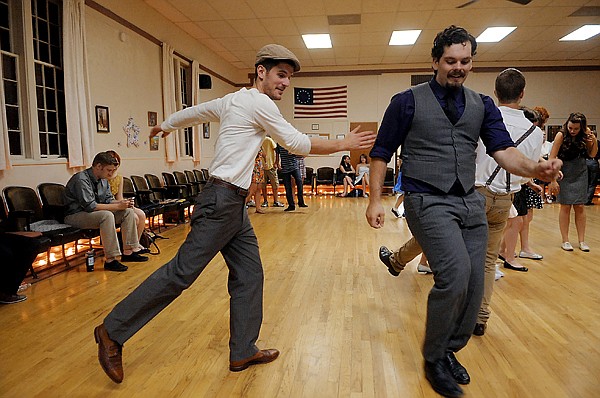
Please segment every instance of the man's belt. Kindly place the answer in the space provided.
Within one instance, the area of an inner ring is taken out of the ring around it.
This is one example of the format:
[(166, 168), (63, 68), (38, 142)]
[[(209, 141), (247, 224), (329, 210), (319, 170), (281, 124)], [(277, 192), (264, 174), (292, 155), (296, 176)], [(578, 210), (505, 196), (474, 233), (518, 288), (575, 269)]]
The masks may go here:
[(236, 192), (239, 196), (246, 197), (248, 194), (248, 190), (239, 187), (226, 181), (213, 177), (208, 178), (208, 183), (221, 186), (229, 189)]

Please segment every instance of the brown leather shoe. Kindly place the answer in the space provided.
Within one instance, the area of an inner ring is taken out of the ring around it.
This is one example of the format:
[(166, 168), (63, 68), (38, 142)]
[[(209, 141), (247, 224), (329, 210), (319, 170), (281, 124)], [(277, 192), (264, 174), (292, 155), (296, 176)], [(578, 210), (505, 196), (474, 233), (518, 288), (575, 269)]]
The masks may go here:
[(252, 365), (259, 364), (263, 364), (271, 362), (275, 360), (279, 355), (279, 351), (276, 349), (268, 349), (266, 350), (260, 350), (254, 355), (245, 359), (237, 361), (230, 361), (230, 371), (236, 372), (244, 370)]
[(110, 339), (110, 338), (103, 323), (95, 328), (94, 333), (95, 340), (98, 345), (98, 357), (100, 364), (107, 375), (116, 383), (121, 383), (124, 377), (122, 363), (122, 346), (116, 342)]

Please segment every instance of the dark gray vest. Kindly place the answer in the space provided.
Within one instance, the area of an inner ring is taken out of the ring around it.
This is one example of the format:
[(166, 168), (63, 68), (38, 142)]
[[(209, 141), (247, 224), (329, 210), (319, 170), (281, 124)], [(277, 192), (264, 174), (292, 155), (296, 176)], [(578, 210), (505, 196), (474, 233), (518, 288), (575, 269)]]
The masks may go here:
[(408, 177), (422, 181), (439, 189), (444, 192), (449, 192), (457, 179), (466, 193), (473, 187), (475, 179), (475, 171), (476, 149), (484, 116), (484, 104), (479, 94), (464, 87), (465, 101), (464, 113), (455, 125), (449, 121), (428, 83), (424, 83), (412, 88), (415, 102), (415, 112), (411, 127), (407, 134), (402, 150), (402, 173)]

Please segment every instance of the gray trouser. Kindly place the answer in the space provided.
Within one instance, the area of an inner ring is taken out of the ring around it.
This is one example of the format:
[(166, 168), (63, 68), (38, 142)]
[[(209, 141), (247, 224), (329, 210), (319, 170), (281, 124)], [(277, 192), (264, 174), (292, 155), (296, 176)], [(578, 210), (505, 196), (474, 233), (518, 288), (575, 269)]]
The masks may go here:
[(450, 195), (437, 195), (418, 193), (408, 193), (404, 201), (407, 221), (411, 231), (422, 247), (427, 257), (434, 276), (434, 284), (428, 296), (427, 320), (423, 354), (426, 361), (434, 362), (442, 358), (447, 351), (457, 352), (466, 345), (474, 329), (483, 294), (484, 276), (484, 268), (487, 240), (487, 228), (485, 210), (485, 199), (477, 191), (461, 197)]
[(254, 355), (258, 350), (255, 344), (258, 337), (262, 321), (263, 271), (256, 237), (244, 206), (245, 198), (225, 187), (213, 185), (210, 181), (199, 195), (191, 221), (191, 231), (173, 259), (158, 269), (112, 310), (105, 319), (104, 323), (110, 338), (122, 344), (126, 341), (191, 285), (220, 250), (229, 269), (228, 286), (230, 297), (230, 360), (237, 361)]
[(99, 228), (101, 240), (106, 259), (112, 259), (121, 255), (119, 244), (116, 231), (116, 224), (120, 224), (125, 249), (126, 248), (136, 248), (139, 244), (139, 238), (137, 234), (137, 227), (135, 215), (133, 209), (129, 208), (128, 209), (116, 211), (101, 210), (90, 212), (80, 212), (65, 217), (65, 223), (83, 229), (94, 229)]

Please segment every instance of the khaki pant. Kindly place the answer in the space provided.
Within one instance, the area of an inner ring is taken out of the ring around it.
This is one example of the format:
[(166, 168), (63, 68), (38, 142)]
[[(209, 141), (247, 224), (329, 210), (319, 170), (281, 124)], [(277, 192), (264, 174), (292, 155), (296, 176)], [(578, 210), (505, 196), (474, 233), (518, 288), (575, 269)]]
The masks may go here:
[(422, 248), (414, 237), (411, 237), (408, 241), (404, 243), (401, 247), (390, 256), (390, 262), (393, 267), (397, 272), (401, 272), (405, 268), (406, 264), (410, 262), (420, 254), (422, 253)]
[(477, 323), (485, 324), (488, 320), (491, 312), (489, 308), (493, 291), (493, 287), (495, 279), (495, 266), (498, 254), (500, 241), (502, 237), (506, 224), (513, 197), (512, 194), (499, 195), (493, 193), (484, 187), (477, 187), (477, 190), (486, 198), (486, 215), (488, 223), (488, 239), (485, 262), (484, 285), (484, 293), (482, 303), (478, 315)]
[(128, 209), (116, 211), (101, 210), (90, 212), (80, 212), (65, 217), (65, 223), (83, 229), (100, 229), (100, 235), (106, 259), (114, 259), (122, 254), (120, 249), (116, 231), (116, 224), (120, 224), (125, 249), (134, 248), (138, 247), (139, 242), (138, 240), (136, 220), (134, 210), (128, 207)]

